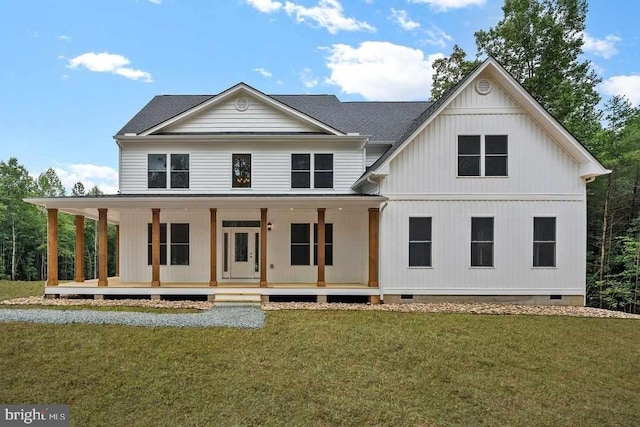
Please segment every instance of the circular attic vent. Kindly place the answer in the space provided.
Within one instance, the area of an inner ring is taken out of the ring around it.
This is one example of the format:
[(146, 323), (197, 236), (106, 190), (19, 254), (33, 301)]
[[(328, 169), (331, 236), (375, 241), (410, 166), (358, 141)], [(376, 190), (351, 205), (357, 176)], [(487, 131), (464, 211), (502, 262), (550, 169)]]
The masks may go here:
[(241, 97), (236, 100), (234, 104), (236, 109), (239, 111), (244, 111), (248, 109), (250, 104), (249, 105), (249, 101), (247, 98)]
[(477, 92), (481, 95), (486, 95), (491, 92), (492, 88), (492, 85), (490, 81), (486, 79), (481, 79), (476, 82), (476, 83), (475, 87)]

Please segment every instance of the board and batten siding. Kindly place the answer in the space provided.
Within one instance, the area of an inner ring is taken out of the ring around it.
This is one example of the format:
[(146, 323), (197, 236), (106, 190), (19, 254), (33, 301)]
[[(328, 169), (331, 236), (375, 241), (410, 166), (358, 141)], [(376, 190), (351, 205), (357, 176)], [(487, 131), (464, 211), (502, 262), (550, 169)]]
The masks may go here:
[[(351, 186), (364, 172), (363, 156), (362, 149), (340, 143), (295, 143), (289, 142), (275, 143), (271, 142), (257, 143), (227, 142), (166, 142), (128, 142), (123, 144), (120, 153), (120, 193), (125, 194), (146, 194), (231, 193), (235, 194), (250, 193), (328, 193), (353, 193)], [(334, 157), (334, 189), (291, 189), (291, 153), (332, 153)], [(153, 153), (190, 153), (190, 187), (186, 189), (147, 189), (147, 155)], [(252, 154), (252, 189), (232, 188), (231, 175), (232, 154)]]
[[(586, 241), (585, 237), (586, 221), (586, 206), (584, 201), (459, 201), (435, 200), (431, 201), (390, 201), (381, 213), (380, 282), (384, 293), (389, 294), (492, 295), (584, 295), (586, 275)], [(432, 268), (408, 267), (409, 244), (409, 219), (412, 215), (432, 217)], [(494, 268), (471, 268), (471, 219), (474, 215), (494, 217)], [(536, 215), (556, 217), (556, 268), (533, 268), (533, 219)]]
[[(334, 226), (334, 265), (325, 267), (326, 283), (366, 283), (368, 267), (368, 226), (366, 210), (327, 209), (325, 220)], [(268, 232), (267, 245), (267, 281), (275, 283), (313, 283), (317, 281), (317, 267), (313, 265), (305, 266), (290, 266), (291, 223), (306, 223), (313, 224), (317, 222), (317, 211), (312, 209), (268, 209), (268, 221), (272, 223), (272, 230)], [(209, 211), (200, 209), (184, 210), (167, 209), (160, 212), (160, 223), (190, 223), (190, 266), (160, 266), (160, 282), (199, 283), (208, 283), (210, 246)], [(122, 211), (120, 215), (120, 282), (151, 282), (151, 266), (147, 264), (147, 228), (151, 220), (151, 210), (138, 211)], [(217, 215), (217, 249), (218, 280), (221, 284), (240, 281), (232, 279), (223, 279), (223, 241), (224, 235), (223, 220), (260, 220), (260, 208), (248, 208), (240, 210), (219, 209)], [(311, 226), (311, 251), (313, 251), (313, 226)], [(168, 259), (171, 252), (168, 247)]]
[[(524, 110), (519, 109), (501, 88), (494, 84), (493, 90), (486, 96), (479, 95), (471, 84), (437, 117), (423, 131), (418, 134), (390, 164), (389, 175), (381, 182), (381, 194), (484, 194), (507, 193), (544, 194), (584, 194), (584, 184), (579, 172), (580, 165), (561, 148)], [(457, 177), (457, 135), (508, 135), (508, 177)]]
[(243, 97), (250, 103), (245, 111), (236, 110), (235, 103), (238, 97), (234, 97), (193, 116), (188, 117), (163, 129), (163, 132), (174, 133), (237, 132), (320, 132), (319, 128), (282, 112), (253, 97)]

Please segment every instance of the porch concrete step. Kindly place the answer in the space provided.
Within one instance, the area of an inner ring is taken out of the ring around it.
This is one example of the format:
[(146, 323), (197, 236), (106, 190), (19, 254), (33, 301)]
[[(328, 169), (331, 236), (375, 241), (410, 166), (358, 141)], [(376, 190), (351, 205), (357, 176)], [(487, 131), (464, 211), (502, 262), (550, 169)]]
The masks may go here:
[(216, 294), (214, 300), (214, 304), (217, 305), (261, 305), (261, 296), (258, 294), (239, 294)]

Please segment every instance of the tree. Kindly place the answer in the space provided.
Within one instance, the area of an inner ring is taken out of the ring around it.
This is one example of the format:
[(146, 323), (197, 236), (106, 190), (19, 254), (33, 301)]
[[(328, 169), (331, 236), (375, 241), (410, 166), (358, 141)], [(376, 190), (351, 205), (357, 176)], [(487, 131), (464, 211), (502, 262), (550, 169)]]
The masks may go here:
[(458, 83), (464, 76), (470, 72), (478, 65), (479, 61), (475, 60), (470, 61), (466, 59), (466, 52), (456, 44), (453, 48), (451, 55), (434, 61), (433, 66), (435, 72), (432, 78), (431, 98), (435, 100), (439, 99), (442, 95)]
[(44, 197), (60, 197), (65, 195), (66, 191), (60, 179), (57, 174), (53, 168), (48, 168), (46, 172), (40, 174), (37, 179), (37, 185), (39, 194)]
[(81, 184), (83, 183), (79, 181), (75, 183), (72, 189), (72, 195), (77, 196), (84, 196), (85, 194), (85, 189), (83, 184)]
[(599, 129), (600, 114), (597, 108), (600, 98), (594, 87), (601, 81), (592, 69), (589, 61), (581, 61), (587, 6), (586, 0), (506, 0), (503, 9), (504, 17), (496, 26), (486, 31), (481, 30), (475, 33), (478, 56), (488, 55), (500, 62), (511, 75), (522, 84), (533, 97), (537, 100), (558, 120), (562, 123), (580, 140), (584, 140)]

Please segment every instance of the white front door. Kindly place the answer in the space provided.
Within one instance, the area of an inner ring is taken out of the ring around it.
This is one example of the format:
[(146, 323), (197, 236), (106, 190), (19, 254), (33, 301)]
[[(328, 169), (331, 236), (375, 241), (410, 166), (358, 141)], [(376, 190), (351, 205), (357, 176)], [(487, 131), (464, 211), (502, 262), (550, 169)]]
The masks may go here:
[(229, 247), (229, 259), (231, 260), (230, 277), (240, 279), (255, 278), (259, 272), (259, 232), (254, 229), (242, 228), (234, 228), (231, 232), (231, 241)]

